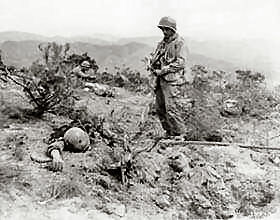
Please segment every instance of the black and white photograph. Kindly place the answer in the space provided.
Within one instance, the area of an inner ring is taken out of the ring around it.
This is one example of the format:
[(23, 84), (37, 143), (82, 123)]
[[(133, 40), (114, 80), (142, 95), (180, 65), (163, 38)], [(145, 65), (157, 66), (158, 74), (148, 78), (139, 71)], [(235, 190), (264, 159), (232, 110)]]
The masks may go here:
[(276, 0), (41, 0), (0, 0), (0, 220), (191, 220), (218, 219), (249, 220), (253, 219), (280, 220), (280, 1)]

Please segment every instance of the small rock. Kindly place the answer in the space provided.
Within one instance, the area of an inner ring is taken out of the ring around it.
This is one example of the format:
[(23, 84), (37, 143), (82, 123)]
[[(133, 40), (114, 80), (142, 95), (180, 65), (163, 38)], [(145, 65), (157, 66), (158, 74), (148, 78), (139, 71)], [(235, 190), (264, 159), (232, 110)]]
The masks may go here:
[(170, 207), (170, 203), (168, 199), (168, 196), (166, 195), (162, 195), (158, 197), (157, 197), (155, 201), (156, 205), (160, 207), (161, 209), (165, 209), (165, 210)]
[(222, 114), (225, 116), (230, 115), (235, 116), (240, 115), (242, 111), (240, 105), (238, 101), (233, 99), (228, 99), (224, 101), (223, 105)]
[(251, 160), (261, 165), (264, 165), (265, 164), (267, 159), (266, 158), (264, 155), (255, 153), (250, 153), (250, 156)]
[(235, 214), (233, 210), (228, 210), (224, 211), (220, 211), (220, 216), (221, 214), (222, 219), (230, 219), (234, 217), (235, 215)]
[(108, 189), (109, 189), (110, 185), (111, 185), (111, 181), (110, 177), (106, 176), (100, 176), (98, 180), (97, 179), (97, 183), (103, 187), (103, 188)]
[(124, 216), (126, 212), (126, 208), (125, 205), (116, 203), (110, 203), (108, 204), (107, 204), (106, 208), (106, 212), (109, 214), (114, 214), (120, 217), (123, 217)]
[(237, 166), (231, 161), (225, 161), (225, 162), (226, 167), (233, 168)]
[(169, 166), (176, 172), (181, 172), (185, 170), (185, 169), (189, 167), (188, 166), (189, 162), (186, 156), (182, 153), (177, 153), (179, 154), (176, 154), (170, 157)]
[(269, 158), (269, 161), (278, 166), (280, 166), (280, 157), (274, 154), (270, 156), (269, 156), (268, 160)]
[(6, 124), (3, 124), (2, 127), (5, 128), (10, 128), (10, 125)]
[(79, 206), (84, 209), (88, 207), (88, 204), (85, 202), (81, 202), (83, 203)]

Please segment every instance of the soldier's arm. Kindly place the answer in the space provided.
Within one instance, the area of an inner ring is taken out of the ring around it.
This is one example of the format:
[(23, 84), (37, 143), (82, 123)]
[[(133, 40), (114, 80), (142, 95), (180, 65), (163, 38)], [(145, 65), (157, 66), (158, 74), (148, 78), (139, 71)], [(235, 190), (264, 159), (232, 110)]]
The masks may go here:
[(62, 156), (62, 152), (65, 146), (64, 140), (61, 138), (49, 145), (47, 151), (47, 155), (52, 158), (51, 170), (52, 169), (54, 171), (61, 171), (63, 168), (64, 162)]
[(163, 43), (161, 42), (163, 41), (159, 42), (156, 48), (150, 55), (150, 60), (149, 64), (150, 68), (149, 69), (152, 73), (156, 75), (155, 72), (155, 70), (160, 69), (159, 65), (158, 64), (159, 61), (161, 56), (164, 55), (163, 51), (161, 51), (162, 45)]
[(51, 153), (53, 150), (57, 150), (61, 155), (64, 148), (65, 144), (64, 146), (64, 142), (63, 138), (59, 138), (59, 139), (49, 145), (47, 149), (47, 155), (51, 157)]

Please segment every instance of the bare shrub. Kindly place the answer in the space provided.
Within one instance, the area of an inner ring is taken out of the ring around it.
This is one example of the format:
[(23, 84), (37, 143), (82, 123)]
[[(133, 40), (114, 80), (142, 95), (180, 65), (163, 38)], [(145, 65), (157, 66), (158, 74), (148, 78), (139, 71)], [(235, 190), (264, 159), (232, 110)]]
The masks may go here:
[(24, 93), (34, 108), (31, 113), (33, 116), (40, 117), (46, 112), (51, 112), (58, 115), (67, 115), (72, 108), (75, 100), (73, 95), (74, 89), (74, 85), (73, 78), (70, 71), (77, 65), (83, 61), (88, 59), (91, 64), (93, 69), (97, 70), (98, 68), (94, 59), (90, 58), (86, 53), (81, 55), (74, 54), (68, 55), (70, 47), (69, 44), (62, 45), (52, 42), (53, 43), (41, 44), (38, 47), (41, 52), (41, 59), (34, 61), (29, 69), (23, 69), (19, 70), (15, 69), (10, 69), (6, 66), (3, 67), (4, 71), (1, 72), (1, 80), (6, 82), (10, 80), (23, 88)]

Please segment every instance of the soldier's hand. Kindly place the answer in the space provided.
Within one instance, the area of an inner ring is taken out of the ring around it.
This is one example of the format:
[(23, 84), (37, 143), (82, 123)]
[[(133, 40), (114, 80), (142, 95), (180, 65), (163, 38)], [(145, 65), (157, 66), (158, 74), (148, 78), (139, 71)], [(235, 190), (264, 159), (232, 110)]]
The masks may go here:
[(163, 66), (161, 70), (161, 73), (159, 74), (164, 75), (167, 73), (168, 73), (170, 67), (168, 66), (170, 65), (165, 65), (167, 66)]
[(158, 70), (154, 70), (154, 74), (157, 76), (160, 76), (161, 74), (161, 70), (157, 69)]
[(62, 158), (62, 156), (61, 156), (59, 151), (54, 149), (51, 153), (52, 158), (52, 162), (50, 168), (51, 170), (56, 172), (57, 171), (61, 171), (63, 170), (64, 162)]

